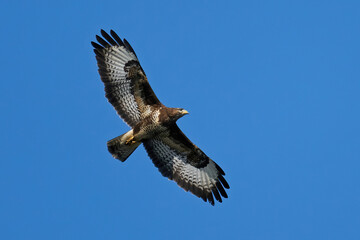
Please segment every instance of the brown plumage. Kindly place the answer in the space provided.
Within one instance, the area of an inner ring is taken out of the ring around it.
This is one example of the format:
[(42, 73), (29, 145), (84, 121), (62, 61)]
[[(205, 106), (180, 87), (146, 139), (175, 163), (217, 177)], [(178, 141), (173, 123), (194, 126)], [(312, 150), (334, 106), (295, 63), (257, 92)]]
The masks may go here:
[(124, 162), (142, 142), (148, 154), (163, 176), (175, 181), (179, 186), (214, 205), (214, 196), (217, 201), (222, 202), (222, 197), (228, 198), (224, 188), (228, 189), (229, 185), (224, 178), (225, 173), (221, 168), (186, 137), (176, 124), (177, 120), (189, 112), (181, 108), (168, 108), (159, 101), (152, 89), (132, 47), (126, 40), (122, 40), (114, 31), (110, 30), (110, 35), (101, 29), (101, 36), (96, 36), (98, 43), (92, 42), (98, 65), (100, 77), (104, 84), (106, 96), (122, 119), (131, 127), (130, 131), (107, 142), (108, 149), (112, 156)]

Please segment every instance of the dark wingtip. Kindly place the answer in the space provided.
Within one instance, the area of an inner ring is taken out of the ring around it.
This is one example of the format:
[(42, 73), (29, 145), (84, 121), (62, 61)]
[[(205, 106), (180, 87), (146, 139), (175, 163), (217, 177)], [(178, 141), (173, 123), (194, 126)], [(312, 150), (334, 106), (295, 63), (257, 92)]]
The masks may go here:
[(123, 41), (126, 48), (136, 56), (135, 52), (128, 41), (124, 38), (124, 41)]
[(214, 199), (212, 193), (210, 192), (208, 192), (206, 197), (207, 197), (209, 203), (213, 206), (214, 206), (215, 202), (214, 204)]
[(121, 39), (115, 32), (116, 31), (110, 30), (110, 33), (111, 35), (120, 46), (124, 46), (124, 44)]
[(221, 173), (220, 174), (225, 176), (225, 172), (223, 170), (219, 165), (214, 162), (217, 170)]
[(227, 189), (231, 188), (230, 187), (229, 185), (222, 175), (219, 175), (218, 177), (223, 186)]
[(118, 45), (110, 35), (102, 29), (101, 30), (101, 34), (110, 44), (114, 46)]
[(96, 38), (99, 43), (104, 47), (106, 47), (104, 48), (110, 47), (109, 43), (107, 43), (104, 39), (97, 35), (96, 34)]
[(91, 45), (96, 49), (103, 49), (103, 46), (102, 46), (95, 42), (91, 41)]
[(228, 198), (228, 196), (226, 192), (220, 182), (216, 182), (216, 186), (221, 195), (225, 198)]
[(220, 204), (222, 201), (221, 197), (217, 189), (218, 188), (214, 188), (213, 187), (212, 192), (218, 202), (219, 200)]

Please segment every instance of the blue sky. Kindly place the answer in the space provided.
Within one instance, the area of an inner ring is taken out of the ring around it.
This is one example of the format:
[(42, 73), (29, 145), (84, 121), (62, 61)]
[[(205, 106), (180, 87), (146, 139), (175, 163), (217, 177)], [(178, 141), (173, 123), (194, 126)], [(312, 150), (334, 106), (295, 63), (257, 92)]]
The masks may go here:
[[(0, 89), (1, 127), (0, 196), (0, 239), (265, 239), (360, 239), (360, 67), (360, 3), (355, 1), (159, 1), (8, 1), (2, 4), (0, 19), (2, 57)], [(179, 125), (189, 138), (221, 166), (231, 187), (228, 199), (214, 207), (181, 189), (174, 183), (162, 177), (141, 147), (124, 164), (114, 159), (106, 150), (106, 141), (129, 130), (104, 97), (103, 86), (98, 76), (96, 62), (90, 43), (101, 29), (113, 29), (132, 44), (155, 92), (166, 106), (186, 108), (191, 114), (179, 120)]]

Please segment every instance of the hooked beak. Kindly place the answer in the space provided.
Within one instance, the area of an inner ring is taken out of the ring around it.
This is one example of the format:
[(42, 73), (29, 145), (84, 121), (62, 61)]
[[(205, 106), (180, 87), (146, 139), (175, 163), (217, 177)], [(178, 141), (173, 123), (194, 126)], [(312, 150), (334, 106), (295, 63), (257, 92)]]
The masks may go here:
[(182, 114), (185, 115), (190, 113), (186, 110), (182, 110)]

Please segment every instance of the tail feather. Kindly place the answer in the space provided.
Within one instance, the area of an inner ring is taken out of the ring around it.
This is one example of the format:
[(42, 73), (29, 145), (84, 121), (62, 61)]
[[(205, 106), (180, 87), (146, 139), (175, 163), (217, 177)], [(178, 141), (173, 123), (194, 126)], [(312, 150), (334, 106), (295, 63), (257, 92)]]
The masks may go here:
[(137, 142), (129, 145), (125, 144), (126, 140), (131, 136), (132, 136), (132, 129), (131, 131), (113, 139), (109, 140), (107, 143), (108, 150), (112, 155), (115, 158), (123, 162), (130, 156), (133, 152), (141, 143), (142, 142)]

